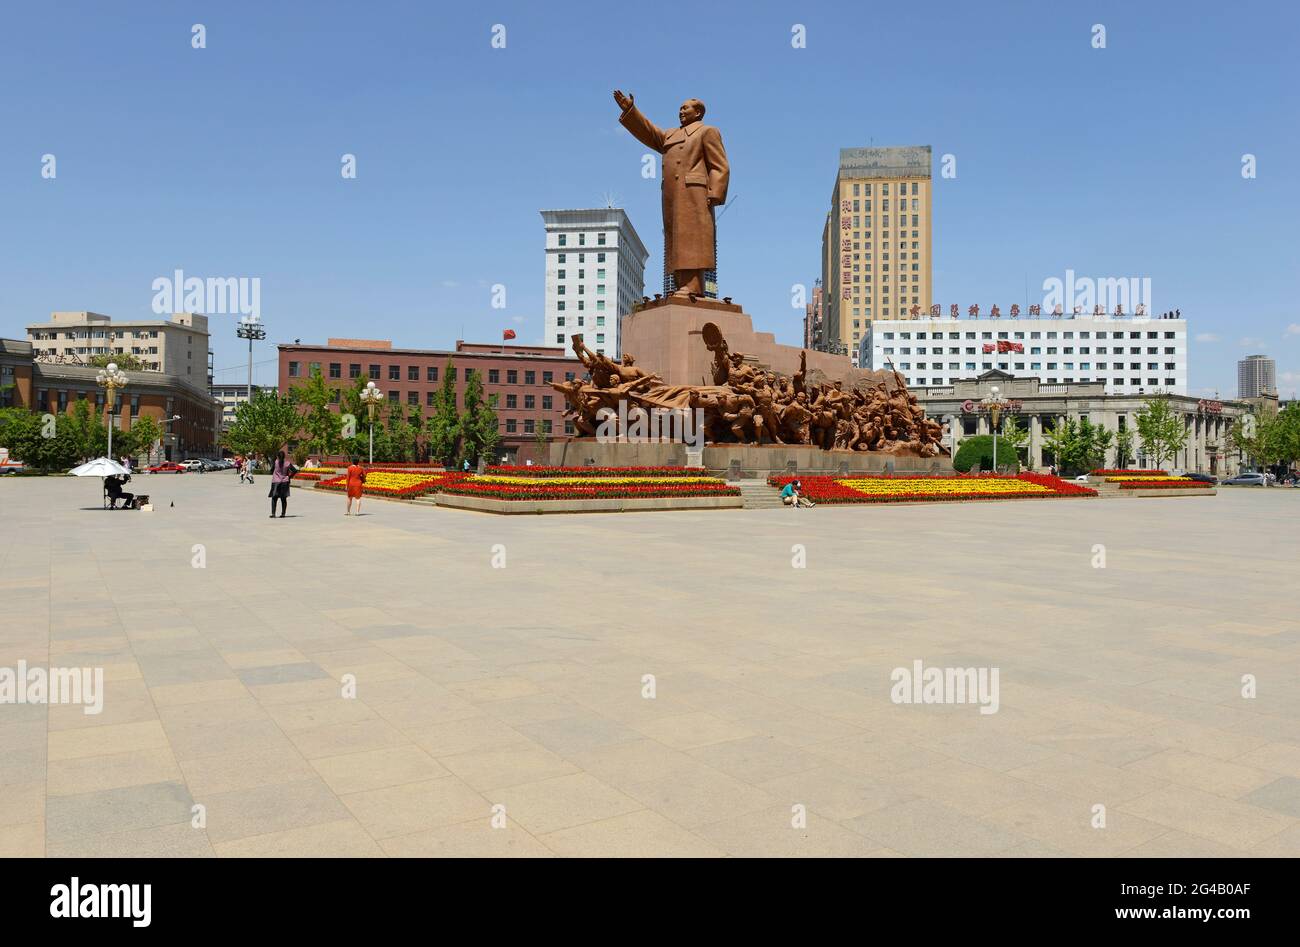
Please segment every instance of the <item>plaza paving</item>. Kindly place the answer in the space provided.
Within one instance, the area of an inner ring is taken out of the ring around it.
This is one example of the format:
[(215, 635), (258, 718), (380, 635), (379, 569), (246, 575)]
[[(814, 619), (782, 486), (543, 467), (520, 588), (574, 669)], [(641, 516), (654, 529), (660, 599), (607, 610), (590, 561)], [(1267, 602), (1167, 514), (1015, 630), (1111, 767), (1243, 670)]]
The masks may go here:
[[(50, 478), (0, 480), (0, 669), (24, 661), (106, 669), (104, 712), (90, 717), (78, 706), (0, 703), (0, 854), (233, 856), (598, 855), (1102, 855), (1300, 855), (1300, 631), (1295, 594), (1300, 490), (1225, 490), (1213, 497), (509, 518), (367, 500), (365, 517), (344, 518), (342, 497), (294, 490), (288, 519), (267, 519), (266, 479), (242, 488), (230, 473), (134, 478), (157, 504), (152, 514), (100, 511), (97, 481)], [(890, 672), (920, 659), (929, 667), (999, 667), (1000, 710), (986, 716), (974, 705), (892, 703)], [(1258, 697), (1242, 698), (1242, 675), (1258, 679)], [(356, 698), (343, 698), (341, 678), (356, 678)], [(1095, 544), (1105, 545), (1106, 569), (1094, 568)], [(1096, 805), (1105, 806), (1105, 828), (1093, 828)], [(802, 544), (807, 568), (791, 565)]]

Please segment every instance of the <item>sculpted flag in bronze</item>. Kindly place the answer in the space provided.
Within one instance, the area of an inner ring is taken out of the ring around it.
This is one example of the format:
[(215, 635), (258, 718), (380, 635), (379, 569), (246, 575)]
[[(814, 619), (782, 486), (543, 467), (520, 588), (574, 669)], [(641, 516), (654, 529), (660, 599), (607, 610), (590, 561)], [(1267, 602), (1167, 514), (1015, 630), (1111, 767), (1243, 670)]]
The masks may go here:
[(935, 457), (945, 454), (943, 425), (928, 418), (897, 372), (862, 373), (861, 381), (847, 389), (839, 382), (814, 382), (807, 371), (805, 351), (799, 371), (791, 377), (747, 363), (742, 354), (732, 352), (716, 323), (706, 323), (701, 338), (713, 357), (712, 385), (666, 385), (659, 376), (636, 367), (633, 356), (625, 353), (619, 363), (586, 347), (581, 334), (572, 335), (573, 350), (588, 370), (590, 381), (551, 382), (568, 404), (566, 415), (583, 438), (597, 436), (602, 408), (626, 418), (630, 412), (619, 410), (620, 400), (649, 412), (699, 409), (703, 415), (705, 441), (711, 443), (812, 445), (828, 450), (875, 451), (901, 456)]
[(613, 96), (621, 110), (620, 123), (643, 144), (662, 155), (662, 202), (665, 268), (674, 274), (678, 296), (704, 295), (704, 272), (716, 267), (714, 206), (725, 203), (729, 179), (729, 166), (719, 130), (702, 123), (706, 108), (699, 99), (687, 99), (679, 109), (680, 127), (665, 131), (652, 124), (635, 105), (633, 97), (615, 89)]

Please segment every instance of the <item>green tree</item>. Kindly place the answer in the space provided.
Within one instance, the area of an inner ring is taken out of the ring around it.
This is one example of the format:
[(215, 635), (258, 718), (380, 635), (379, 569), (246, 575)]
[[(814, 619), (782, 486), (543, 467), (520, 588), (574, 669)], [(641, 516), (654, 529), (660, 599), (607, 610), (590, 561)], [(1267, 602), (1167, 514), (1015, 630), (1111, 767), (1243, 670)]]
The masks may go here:
[[(95, 412), (89, 399), (79, 397), (73, 404), (71, 410), (58, 418), (58, 427), (67, 431), (75, 456), (83, 461), (106, 455), (108, 448), (107, 420)], [(125, 432), (114, 429), (114, 453), (119, 456), (130, 449), (129, 439), (118, 442)]]
[(1116, 432), (1115, 436), (1116, 464), (1117, 469), (1125, 469), (1134, 458), (1133, 448), (1134, 444), (1132, 430), (1127, 427)]
[(453, 376), (453, 361), (449, 359), (443, 374), (442, 384), (436, 396), (433, 412), (427, 422), (427, 427), (430, 456), (446, 466), (454, 466), (459, 442), (461, 422), (456, 403), (456, 391)]
[[(977, 462), (985, 473), (993, 470), (993, 435), (976, 435), (965, 438), (960, 442), (956, 456), (953, 460), (953, 468), (959, 472), (969, 472)], [(1015, 447), (1007, 443), (1006, 439), (999, 436), (997, 444), (997, 453), (998, 467), (1002, 469), (1014, 467), (1017, 462), (1017, 457)]]
[(88, 364), (93, 367), (103, 368), (111, 363), (116, 364), (121, 371), (143, 371), (147, 370), (143, 361), (135, 355), (128, 353), (97, 354), (90, 358)]
[(0, 408), (0, 445), (8, 448), (12, 457), (35, 469), (54, 469), (54, 465), (48, 463), (47, 452), (53, 439), (54, 423), (47, 423), (42, 414), (23, 408)]
[(1187, 428), (1181, 415), (1175, 410), (1167, 397), (1158, 396), (1146, 400), (1144, 407), (1135, 414), (1135, 421), (1143, 453), (1151, 458), (1157, 468), (1162, 468), (1167, 462), (1172, 463), (1178, 452), (1186, 446)]
[(467, 374), (463, 413), (459, 418), (460, 438), (460, 460), (470, 460), (471, 467), (477, 464), (482, 457), (490, 463), (494, 461), (500, 440), (499, 423), (496, 413), (496, 395), (484, 400), (481, 374), (474, 369)]
[(143, 454), (147, 456), (151, 454), (155, 445), (161, 440), (164, 432), (162, 426), (150, 415), (140, 415), (135, 418), (126, 434), (128, 441), (129, 453), (134, 456)]
[(1044, 433), (1044, 447), (1049, 450), (1060, 473), (1064, 475), (1084, 473), (1103, 465), (1114, 434), (1100, 425), (1093, 425), (1087, 417), (1077, 419), (1066, 417), (1058, 422), (1051, 430)]
[(290, 396), (281, 396), (275, 389), (254, 392), (253, 400), (238, 405), (235, 420), (222, 439), (223, 444), (235, 452), (271, 457), (297, 436), (303, 420)]
[(319, 367), (314, 367), (305, 382), (290, 389), (290, 398), (304, 409), (302, 423), (305, 442), (301, 447), (307, 451), (327, 455), (337, 453), (341, 445), (341, 417), (331, 410), (333, 389), (326, 384)]

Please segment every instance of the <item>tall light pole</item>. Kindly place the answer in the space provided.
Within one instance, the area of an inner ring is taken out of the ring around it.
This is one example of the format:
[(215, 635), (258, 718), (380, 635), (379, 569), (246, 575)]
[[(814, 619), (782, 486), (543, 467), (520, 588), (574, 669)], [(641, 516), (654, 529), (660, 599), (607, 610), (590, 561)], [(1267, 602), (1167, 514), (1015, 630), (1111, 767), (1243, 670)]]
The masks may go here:
[(373, 436), (374, 414), (376, 408), (383, 399), (383, 394), (373, 381), (369, 381), (360, 394), (360, 398), (367, 408), (368, 412), (370, 429), (369, 436), (369, 464), (373, 466)]
[(248, 401), (252, 402), (253, 372), (253, 341), (258, 340), (264, 340), (266, 336), (265, 329), (256, 317), (250, 315), (242, 318), (237, 325), (237, 337), (248, 340), (248, 378), (247, 391)]
[(989, 395), (984, 398), (981, 403), (989, 413), (993, 440), (993, 471), (996, 475), (998, 470), (997, 451), (997, 430), (1001, 412), (1007, 405), (1000, 399), (998, 386), (992, 386)]
[(112, 454), (113, 414), (116, 390), (124, 387), (127, 383), (127, 378), (124, 372), (120, 371), (115, 363), (110, 362), (105, 369), (101, 369), (96, 376), (96, 383), (107, 390), (108, 419), (108, 441), (107, 456), (111, 460)]

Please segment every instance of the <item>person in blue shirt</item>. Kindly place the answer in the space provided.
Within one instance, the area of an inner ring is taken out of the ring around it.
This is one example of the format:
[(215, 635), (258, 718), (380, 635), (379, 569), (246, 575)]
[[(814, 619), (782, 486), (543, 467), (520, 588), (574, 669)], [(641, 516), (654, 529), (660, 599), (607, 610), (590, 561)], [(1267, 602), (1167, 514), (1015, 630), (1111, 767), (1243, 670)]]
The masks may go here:
[(799, 492), (801, 488), (801, 484), (799, 480), (793, 480), (786, 484), (781, 491), (781, 498), (784, 505), (796, 507), (799, 505)]

